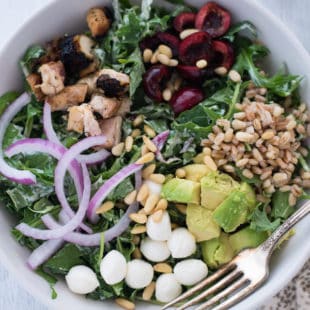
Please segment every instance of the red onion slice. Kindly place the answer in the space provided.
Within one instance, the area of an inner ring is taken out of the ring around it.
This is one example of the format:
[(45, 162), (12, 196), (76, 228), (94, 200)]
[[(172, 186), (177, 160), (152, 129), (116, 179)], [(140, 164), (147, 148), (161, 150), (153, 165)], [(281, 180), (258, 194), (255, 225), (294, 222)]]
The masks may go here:
[(29, 171), (22, 170), (18, 170), (10, 166), (4, 161), (2, 148), (3, 140), (6, 130), (8, 126), (17, 113), (30, 102), (31, 98), (27, 93), (24, 93), (19, 97), (12, 103), (8, 107), (0, 118), (0, 173), (10, 180), (14, 182), (23, 184), (27, 185), (36, 184), (36, 176)]
[(169, 136), (170, 132), (171, 131), (167, 130), (159, 134), (152, 140), (153, 142), (157, 147), (157, 152), (160, 152), (163, 148)]
[(104, 149), (98, 151), (97, 152), (85, 155), (82, 154), (77, 157), (77, 158), (80, 163), (84, 163), (87, 165), (95, 165), (101, 163), (107, 159), (111, 154), (111, 153)]
[[(85, 164), (82, 164), (83, 178), (84, 187), (82, 199), (77, 212), (64, 226), (60, 226), (59, 228), (51, 230), (45, 230), (34, 228), (24, 223), (20, 224), (15, 228), (27, 236), (35, 239), (46, 240), (63, 238), (67, 234), (71, 232), (77, 228), (82, 222), (86, 214), (87, 209), (90, 198), (91, 188), (91, 183), (89, 174)], [(43, 215), (42, 220), (47, 217), (50, 217), (50, 215)], [(70, 151), (69, 150), (66, 154)]]

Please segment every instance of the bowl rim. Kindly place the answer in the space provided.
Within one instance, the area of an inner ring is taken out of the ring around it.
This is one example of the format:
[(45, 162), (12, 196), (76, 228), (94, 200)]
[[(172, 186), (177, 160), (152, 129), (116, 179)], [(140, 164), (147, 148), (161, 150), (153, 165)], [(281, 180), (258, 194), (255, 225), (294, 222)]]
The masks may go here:
[[(287, 37), (294, 45), (299, 54), (302, 54), (303, 60), (307, 60), (305, 67), (310, 73), (310, 55), (309, 53), (293, 31), (288, 28), (278, 17), (261, 3), (256, 0), (242, 0), (256, 9), (279, 27), (281, 31), (285, 32)], [(0, 261), (2, 265), (16, 281), (19, 286), (27, 292), (36, 300), (40, 302), (43, 306), (47, 306), (52, 309), (56, 306), (51, 299), (46, 299), (42, 294), (32, 291), (28, 285), (30, 281), (25, 277), (20, 277), (18, 272), (15, 270), (14, 266), (7, 256), (2, 254), (3, 252), (0, 247)], [(0, 50), (0, 57), (1, 59), (7, 49), (21, 32), (23, 27), (28, 26), (43, 12), (53, 7), (55, 3), (61, 0), (51, 0), (49, 3), (38, 9), (35, 13), (31, 15), (11, 34), (9, 39), (7, 39)], [(277, 287), (277, 293), (288, 284), (291, 280), (301, 269), (310, 256), (310, 247), (308, 252), (304, 251), (304, 255), (297, 255), (293, 266), (282, 275), (281, 282)], [(276, 294), (273, 290), (264, 293), (264, 295), (261, 295), (255, 306), (258, 307), (271, 298)], [(231, 309), (237, 310), (238, 305), (245, 301), (242, 301)]]

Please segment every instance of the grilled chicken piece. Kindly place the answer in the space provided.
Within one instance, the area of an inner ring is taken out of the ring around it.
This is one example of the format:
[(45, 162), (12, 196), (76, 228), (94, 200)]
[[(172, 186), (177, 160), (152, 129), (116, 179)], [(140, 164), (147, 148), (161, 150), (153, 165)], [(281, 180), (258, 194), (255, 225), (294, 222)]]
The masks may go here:
[(97, 75), (95, 74), (91, 74), (77, 81), (77, 84), (87, 84), (88, 86), (88, 95), (89, 95), (93, 94), (96, 90), (96, 85)]
[(88, 11), (87, 18), (87, 23), (93, 37), (97, 37), (105, 35), (108, 31), (111, 25), (111, 19), (108, 11), (105, 7), (104, 9), (98, 8), (92, 8)]
[(41, 88), (40, 86), (42, 82), (41, 76), (40, 75), (36, 73), (33, 73), (29, 75), (28, 76), (26, 79), (29, 85), (31, 90), (34, 94), (36, 98), (38, 101), (42, 101), (43, 100), (45, 96), (41, 90)]
[(122, 122), (122, 117), (118, 116), (116, 116), (108, 119), (100, 120), (99, 123), (103, 136), (104, 134), (107, 138), (107, 142), (103, 145), (102, 146), (103, 148), (110, 149), (114, 146), (120, 143), (121, 138)]
[(131, 99), (128, 97), (124, 97), (120, 99), (121, 101), (121, 105), (117, 112), (117, 115), (124, 117), (130, 112), (132, 103)]
[(86, 136), (97, 136), (102, 134), (102, 132), (98, 122), (93, 114), (91, 106), (87, 104), (83, 104), (79, 107), (82, 109), (83, 109), (84, 117), (83, 115), (84, 128), (84, 132)]
[(86, 77), (91, 74), (95, 72), (98, 69), (99, 63), (97, 59), (94, 59), (86, 68), (80, 71), (79, 75), (81, 78)]
[(73, 106), (68, 109), (69, 115), (68, 114), (68, 119), (67, 130), (69, 131), (73, 131), (77, 132), (81, 134), (84, 132), (84, 108), (81, 106)]
[(121, 105), (121, 101), (116, 98), (110, 98), (102, 96), (103, 95), (94, 94), (89, 104), (90, 104), (94, 111), (100, 114), (104, 119), (109, 118), (113, 116), (115, 116)]
[(85, 84), (76, 84), (74, 85), (65, 87), (62, 92), (54, 96), (50, 96), (46, 99), (51, 106), (51, 110), (54, 111), (58, 111), (67, 110), (69, 107), (77, 105), (85, 101), (85, 100), (87, 93), (88, 86)]
[(56, 62), (51, 62), (41, 65), (38, 71), (41, 73), (42, 83), (40, 86), (41, 87), (41, 91), (46, 95), (51, 96), (55, 95), (59, 93), (64, 89), (65, 71), (63, 64), (60, 60)]

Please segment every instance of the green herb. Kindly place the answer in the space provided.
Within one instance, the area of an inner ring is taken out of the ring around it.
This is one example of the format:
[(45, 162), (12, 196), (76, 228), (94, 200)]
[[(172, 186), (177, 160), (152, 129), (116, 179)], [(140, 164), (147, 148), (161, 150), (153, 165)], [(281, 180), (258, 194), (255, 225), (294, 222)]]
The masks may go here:
[(104, 244), (105, 239), (104, 237), (104, 233), (101, 233), (100, 238), (100, 247), (98, 259), (98, 268), (99, 268), (103, 257), (104, 251), (104, 246), (105, 242)]
[(272, 209), (271, 216), (276, 219), (280, 218), (285, 220), (286, 219), (295, 211), (294, 208), (289, 205), (289, 196), (290, 192), (284, 192), (278, 191), (272, 195)]
[(20, 60), (20, 65), (24, 74), (26, 77), (30, 74), (33, 73), (40, 57), (42, 57), (46, 52), (46, 50), (40, 46), (38, 45), (33, 45), (28, 49), (22, 58), (21, 62)]
[(57, 283), (57, 279), (51, 275), (47, 273), (41, 268), (36, 270), (36, 273), (49, 283), (49, 285), (51, 289), (51, 297), (52, 299), (56, 299), (57, 297), (57, 293), (54, 287), (55, 287), (56, 283)]
[(231, 42), (234, 42), (237, 34), (238, 35), (241, 31), (242, 32), (246, 31), (250, 33), (250, 35), (254, 37), (255, 39), (257, 36), (257, 30), (255, 26), (249, 21), (243, 21), (241, 22), (240, 22), (231, 27), (227, 33), (223, 36), (223, 39), (225, 39)]
[(0, 98), (0, 117), (11, 102), (12, 103), (16, 98), (17, 98), (19, 94), (17, 92), (13, 91), (3, 94)]

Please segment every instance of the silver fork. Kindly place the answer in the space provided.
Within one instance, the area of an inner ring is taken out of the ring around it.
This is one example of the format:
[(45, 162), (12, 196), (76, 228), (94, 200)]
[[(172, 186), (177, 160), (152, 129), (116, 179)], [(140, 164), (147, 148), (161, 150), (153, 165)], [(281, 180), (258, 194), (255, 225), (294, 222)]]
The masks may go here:
[[(227, 309), (243, 299), (263, 284), (269, 275), (269, 264), (271, 255), (279, 240), (300, 220), (310, 213), (310, 201), (307, 201), (263, 243), (258, 247), (254, 249), (248, 249), (241, 252), (229, 263), (222, 267), (216, 272), (174, 300), (164, 306), (162, 310), (166, 309), (191, 297), (193, 298), (176, 309), (182, 310), (194, 305), (204, 300), (207, 300), (194, 309), (199, 310), (207, 309), (220, 310)], [(204, 289), (199, 295), (193, 297), (197, 293)], [(208, 300), (205, 299), (211, 296)]]

